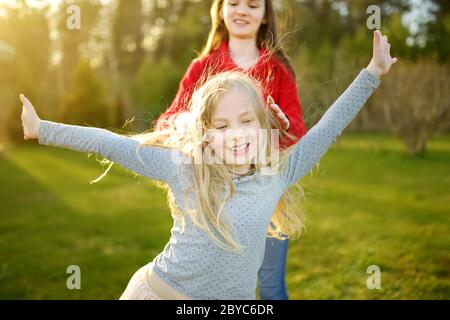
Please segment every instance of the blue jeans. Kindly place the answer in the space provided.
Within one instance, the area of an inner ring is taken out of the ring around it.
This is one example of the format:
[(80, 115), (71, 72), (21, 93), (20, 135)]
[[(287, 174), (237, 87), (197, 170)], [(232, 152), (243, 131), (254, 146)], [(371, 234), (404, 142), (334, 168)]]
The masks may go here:
[(288, 300), (288, 296), (285, 278), (286, 262), (287, 258), (288, 240), (281, 240), (267, 237), (266, 242), (264, 259), (261, 267), (258, 273), (259, 286), (260, 300)]

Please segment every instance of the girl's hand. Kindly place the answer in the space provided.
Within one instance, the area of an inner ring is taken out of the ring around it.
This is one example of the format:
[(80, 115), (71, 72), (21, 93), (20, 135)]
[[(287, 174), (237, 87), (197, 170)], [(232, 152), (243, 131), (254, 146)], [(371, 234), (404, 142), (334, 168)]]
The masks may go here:
[(189, 127), (190, 121), (192, 121), (191, 118), (191, 114), (188, 112), (183, 112), (177, 115), (174, 121), (175, 130), (181, 132), (182, 132), (186, 131)]
[(38, 132), (41, 121), (36, 112), (33, 106), (29, 100), (21, 93), (20, 99), (23, 104), (21, 117), (24, 134), (24, 138), (25, 140), (38, 138)]
[(285, 114), (278, 105), (274, 102), (273, 98), (269, 95), (267, 99), (267, 101), (270, 110), (277, 120), (283, 129), (287, 131), (288, 130), (290, 126), (290, 122), (286, 115)]
[(369, 64), (366, 69), (373, 74), (378, 78), (387, 73), (395, 62), (397, 62), (397, 58), (392, 58), (390, 54), (390, 46), (391, 46), (388, 42), (388, 38), (385, 34), (384, 37), (379, 30), (374, 31), (373, 44), (373, 56)]

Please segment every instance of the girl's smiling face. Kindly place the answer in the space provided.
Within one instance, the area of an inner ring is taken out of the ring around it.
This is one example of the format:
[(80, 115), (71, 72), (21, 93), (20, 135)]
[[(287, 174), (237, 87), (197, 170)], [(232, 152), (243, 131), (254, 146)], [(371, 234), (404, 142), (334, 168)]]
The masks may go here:
[(258, 150), (258, 132), (260, 126), (251, 101), (247, 94), (240, 88), (233, 88), (221, 97), (212, 115), (211, 124), (213, 129), (209, 133), (210, 146), (212, 147), (216, 155), (232, 171), (238, 173), (244, 173), (249, 170), (249, 165), (253, 163)]
[(237, 38), (251, 38), (256, 37), (261, 24), (265, 22), (265, 0), (224, 0), (222, 16), (226, 27), (230, 35)]

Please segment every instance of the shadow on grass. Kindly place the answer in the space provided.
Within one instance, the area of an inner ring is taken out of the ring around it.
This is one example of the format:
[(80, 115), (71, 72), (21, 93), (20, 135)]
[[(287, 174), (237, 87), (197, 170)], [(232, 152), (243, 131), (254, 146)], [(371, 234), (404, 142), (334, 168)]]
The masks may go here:
[[(48, 189), (6, 157), (0, 152), (0, 183), (3, 187), (0, 193), (0, 200), (2, 208), (0, 218), (0, 299), (114, 299), (118, 298), (134, 272), (141, 266), (151, 260), (162, 250), (164, 243), (158, 232), (152, 237), (151, 232), (146, 233), (143, 224), (153, 222), (150, 216), (146, 221), (144, 215), (128, 212), (123, 215), (88, 215), (67, 206), (56, 193)], [(67, 290), (66, 281), (69, 276), (66, 272), (68, 265), (78, 265), (81, 269), (81, 290)]]

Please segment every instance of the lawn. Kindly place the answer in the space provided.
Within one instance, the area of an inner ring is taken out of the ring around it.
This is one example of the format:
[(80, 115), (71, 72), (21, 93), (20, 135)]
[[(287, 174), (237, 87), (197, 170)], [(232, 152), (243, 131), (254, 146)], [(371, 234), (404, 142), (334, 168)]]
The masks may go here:
[[(287, 280), (290, 299), (450, 299), (450, 136), (439, 138), (431, 142), (426, 155), (414, 159), (406, 155), (400, 142), (387, 136), (371, 135), (345, 135), (324, 157), (317, 168), (301, 183), (307, 195), (303, 201), (307, 219), (307, 232), (298, 240), (291, 241), (288, 259)], [(88, 183), (103, 172), (102, 167), (91, 157), (72, 151), (30, 144), (26, 146), (0, 151), (0, 299), (117, 299), (136, 270), (151, 260), (162, 250), (170, 235), (171, 221), (164, 193), (148, 180), (115, 166), (101, 182), (92, 185)], [(66, 267), (77, 264), (81, 269), (81, 290), (68, 290)], [(366, 282), (370, 275), (366, 271), (369, 265), (378, 265), (381, 271), (381, 289), (367, 289)]]

